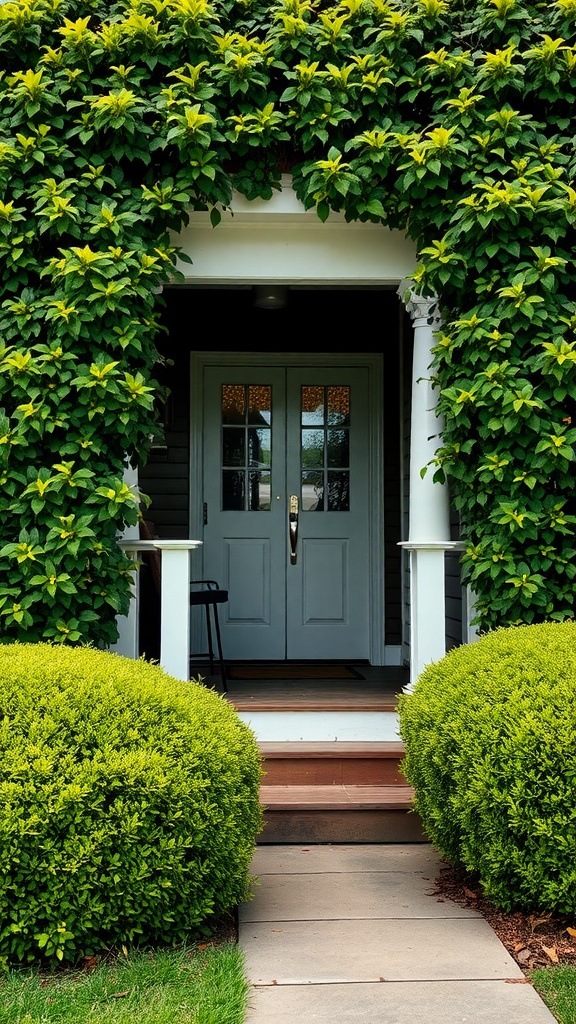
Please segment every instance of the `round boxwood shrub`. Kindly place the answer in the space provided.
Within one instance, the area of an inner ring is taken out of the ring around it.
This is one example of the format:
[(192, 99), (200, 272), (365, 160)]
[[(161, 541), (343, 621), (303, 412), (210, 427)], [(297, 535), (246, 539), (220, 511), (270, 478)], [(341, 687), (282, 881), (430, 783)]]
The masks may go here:
[(249, 895), (249, 866), (262, 823), (259, 799), (261, 760), (255, 737), (226, 699), (194, 682), (179, 682), (154, 665), (87, 648), (65, 648), (44, 644), (0, 645), (0, 957), (10, 964), (45, 956), (68, 960), (123, 944), (169, 944), (184, 941), (200, 929), (205, 930)]
[(567, 622), (503, 628), (480, 638), (476, 643), (455, 649), (438, 662), (427, 667), (410, 694), (401, 695), (399, 706), (400, 732), (405, 744), (404, 774), (415, 791), (415, 805), (429, 839), (451, 863), (473, 873), (487, 898), (503, 909), (537, 910), (573, 914), (576, 910), (576, 622)]

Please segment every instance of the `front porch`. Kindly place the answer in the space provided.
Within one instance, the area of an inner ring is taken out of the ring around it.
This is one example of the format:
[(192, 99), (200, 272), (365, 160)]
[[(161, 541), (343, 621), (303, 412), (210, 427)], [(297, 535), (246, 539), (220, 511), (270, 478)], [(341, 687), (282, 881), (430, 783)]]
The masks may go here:
[[(421, 473), (435, 453), (442, 425), (435, 412), (437, 397), (428, 375), (438, 322), (434, 300), (414, 296), (408, 283), (417, 261), (413, 243), (401, 233), (367, 223), (349, 223), (336, 213), (324, 224), (297, 200), (289, 175), (283, 178), (281, 191), (266, 203), (233, 196), (233, 211), (214, 232), (207, 214), (196, 212), (176, 240), (193, 262), (179, 265), (186, 281), (166, 288), (164, 356), (171, 367), (163, 381), (170, 394), (161, 447), (139, 471), (141, 488), (153, 500), (147, 514), (159, 539), (202, 538), (202, 549), (192, 556), (193, 576), (215, 578), (230, 594), (230, 605), (222, 610), (224, 651), (229, 658), (351, 657), (367, 658), (373, 665), (409, 665), (413, 681), (427, 663), (468, 638), (468, 611), (460, 580), (458, 526), (450, 520), (447, 489)], [(286, 571), (287, 496), (301, 491), (297, 461), (301, 409), (294, 402), (295, 375), (302, 370), (302, 384), (345, 381), (350, 393), (351, 429), (362, 437), (348, 463), (355, 490), (340, 523), (328, 557), (328, 526), (314, 524), (314, 549), (303, 528), (309, 512), (300, 515), (298, 566)], [(264, 412), (273, 424), (272, 405), (279, 410), (277, 421), (292, 424), (295, 433), (275, 434), (272, 498), (265, 512), (224, 507), (222, 489), (232, 470), (223, 466), (223, 431), (230, 430), (221, 386), (239, 385), (269, 387), (272, 397)], [(258, 293), (269, 286), (283, 294), (276, 307), (262, 308)], [(217, 315), (218, 331), (212, 340), (192, 330), (192, 323), (211, 323)], [(335, 650), (336, 618), (349, 630), (353, 612), (360, 618)], [(310, 569), (302, 579), (302, 595), (295, 589), (307, 542)], [(307, 649), (297, 628), (313, 637)], [(193, 622), (193, 650), (201, 650)], [(351, 511), (362, 520), (354, 533)], [(317, 639), (326, 620), (324, 647)], [(308, 602), (314, 613), (299, 615)]]
[[(170, 609), (155, 618), (160, 665), (183, 681), (196, 673), (189, 652), (205, 649), (198, 615), (191, 625), (186, 578), (215, 578), (230, 594), (230, 605), (222, 608), (224, 658), (255, 659), (259, 679), (229, 677), (227, 696), (255, 732), (268, 770), (263, 786), (269, 835), (273, 805), (281, 816), (283, 836), (289, 836), (287, 806), (300, 815), (296, 841), (314, 841), (320, 814), (341, 814), (339, 825), (325, 829), (326, 842), (365, 836), (365, 841), (401, 841), (381, 827), (389, 797), (405, 824), (411, 799), (396, 771), (401, 754), (396, 709), (397, 694), (417, 679), (424, 666), (468, 638), (468, 608), (460, 577), (457, 523), (451, 523), (447, 489), (422, 472), (434, 455), (442, 425), (435, 413), (437, 396), (428, 375), (438, 322), (434, 301), (413, 295), (408, 284), (417, 257), (412, 243), (400, 233), (369, 224), (349, 224), (337, 215), (324, 224), (300, 205), (286, 179), (280, 194), (267, 204), (234, 197), (234, 212), (214, 232), (206, 215), (194, 214), (178, 242), (194, 261), (180, 267), (187, 280), (165, 289), (165, 356), (171, 368), (164, 382), (170, 392), (161, 447), (140, 471), (140, 485), (153, 501), (148, 511), (156, 540), (142, 543), (161, 550), (162, 594), (170, 593)], [(334, 539), (315, 512), (312, 539), (332, 554), (314, 562), (303, 582), (331, 580), (330, 567), (338, 566), (339, 599), (333, 602), (327, 585), (309, 615), (292, 584), (303, 564), (304, 511), (301, 517), (298, 559), (288, 563), (288, 495), (302, 496), (299, 459), (303, 390), (343, 385), (349, 397), (350, 430), (360, 429), (361, 442), (346, 463), (355, 484), (349, 509), (367, 511), (355, 533), (340, 526)], [(257, 407), (269, 428), (275, 402), (284, 426), (273, 447), (280, 482), (270, 486), (270, 505), (225, 508), (223, 482), (232, 465), (224, 460), (223, 430), (229, 428), (223, 388), (266, 387), (273, 396)], [(352, 678), (290, 675), (290, 661), (266, 677), (263, 659), (282, 657), (310, 657), (317, 673), (322, 657), (363, 658)], [(305, 621), (325, 630), (323, 644), (305, 650), (295, 628)], [(358, 606), (365, 635), (359, 647), (357, 620), (338, 651), (333, 643), (337, 617), (347, 629)], [(258, 291), (263, 285), (281, 288), (284, 303), (274, 311), (258, 306)], [(217, 312), (218, 332), (208, 339), (191, 329), (192, 322), (212, 323)], [(379, 824), (350, 824), (354, 802)], [(179, 558), (178, 599), (168, 570), (167, 552), (174, 566)], [(133, 633), (127, 646), (139, 657), (144, 651)], [(248, 642), (241, 631), (254, 626)], [(266, 647), (269, 632), (278, 646)], [(133, 554), (143, 549), (133, 537)], [(265, 521), (280, 522), (276, 533)], [(391, 779), (383, 769), (395, 764)]]

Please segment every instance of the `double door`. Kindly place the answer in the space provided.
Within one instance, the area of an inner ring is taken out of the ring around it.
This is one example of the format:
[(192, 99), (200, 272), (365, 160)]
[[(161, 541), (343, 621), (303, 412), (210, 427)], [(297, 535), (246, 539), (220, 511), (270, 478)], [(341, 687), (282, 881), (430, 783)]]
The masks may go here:
[(229, 603), (221, 608), (223, 643), (227, 660), (364, 659), (369, 657), (369, 401), (369, 372), (367, 367), (263, 366), (204, 366), (203, 396), (203, 575), (216, 580), (229, 591)]

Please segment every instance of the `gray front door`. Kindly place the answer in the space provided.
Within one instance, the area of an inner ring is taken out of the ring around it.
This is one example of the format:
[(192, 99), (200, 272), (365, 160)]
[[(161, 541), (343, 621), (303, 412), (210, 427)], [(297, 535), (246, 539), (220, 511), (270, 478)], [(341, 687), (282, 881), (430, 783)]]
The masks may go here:
[(204, 366), (203, 497), (205, 508), (203, 543), (203, 574), (229, 590), (229, 603), (221, 608), (223, 643), (226, 659), (274, 660), (295, 659), (367, 659), (369, 655), (369, 500), (368, 467), (370, 411), (368, 367)]

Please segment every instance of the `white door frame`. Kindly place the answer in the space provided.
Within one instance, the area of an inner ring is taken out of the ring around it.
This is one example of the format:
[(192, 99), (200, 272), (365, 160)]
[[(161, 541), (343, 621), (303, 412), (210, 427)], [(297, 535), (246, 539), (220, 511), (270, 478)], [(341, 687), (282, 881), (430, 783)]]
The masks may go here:
[[(203, 529), (202, 493), (203, 487), (203, 372), (205, 366), (263, 365), (278, 366), (332, 366), (367, 367), (370, 372), (370, 395), (371, 413), (369, 433), (368, 471), (369, 515), (369, 608), (370, 628), (369, 655), (371, 665), (397, 664), (397, 647), (386, 649), (385, 643), (384, 598), (384, 521), (385, 483), (383, 469), (383, 356), (378, 354), (343, 354), (319, 353), (305, 354), (283, 353), (256, 353), (192, 352), (191, 357), (190, 420), (190, 536), (201, 537)], [(193, 649), (199, 649), (200, 637), (193, 636)]]

